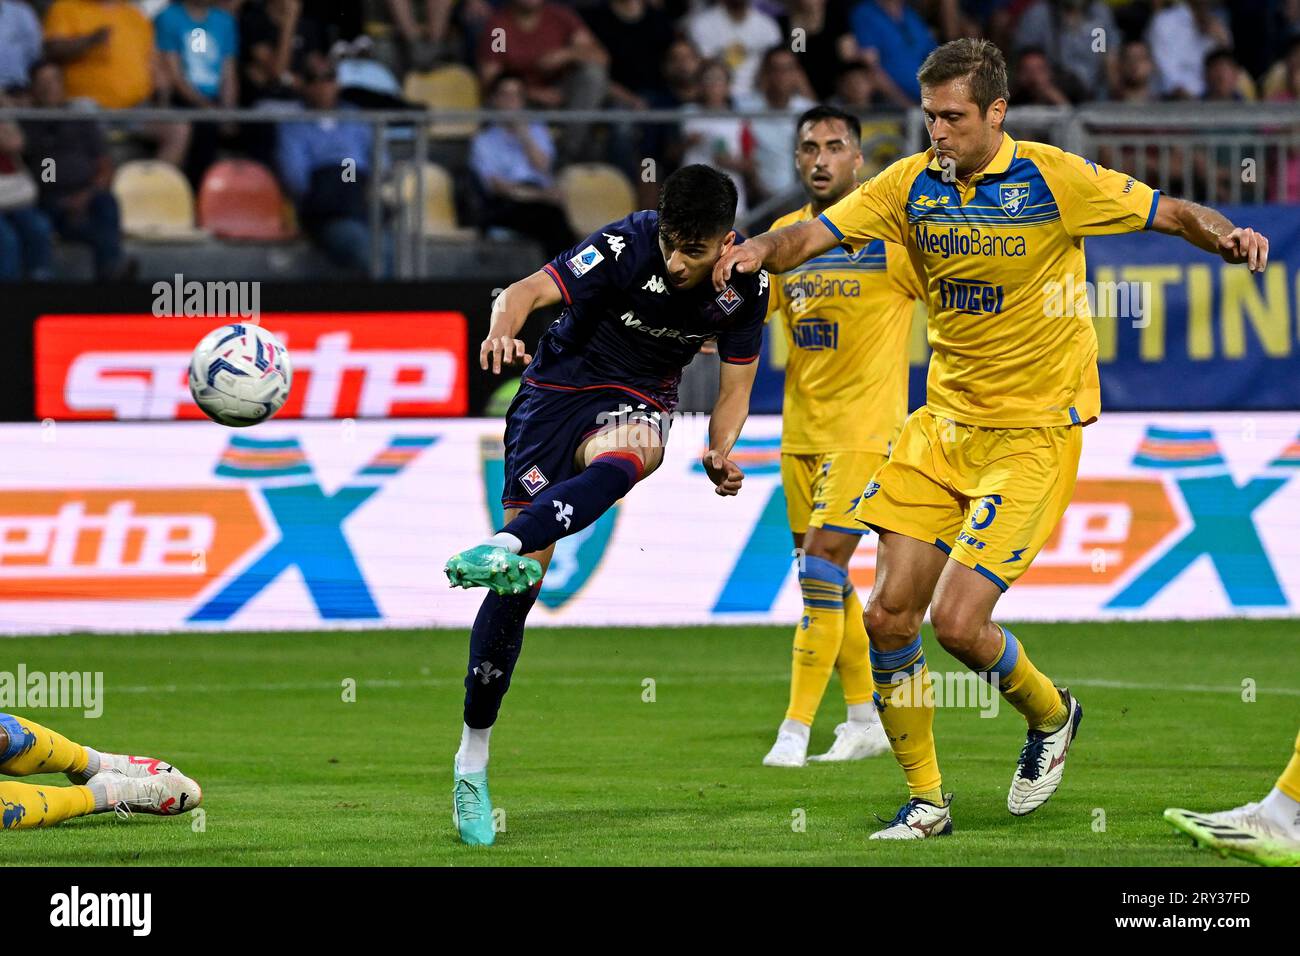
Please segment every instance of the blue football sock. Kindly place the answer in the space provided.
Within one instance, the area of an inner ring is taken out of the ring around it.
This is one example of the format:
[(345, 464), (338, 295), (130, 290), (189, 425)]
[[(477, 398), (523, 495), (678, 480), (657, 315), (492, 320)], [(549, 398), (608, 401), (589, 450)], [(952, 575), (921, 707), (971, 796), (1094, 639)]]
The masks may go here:
[(556, 484), (532, 502), (501, 530), (516, 536), (522, 544), (520, 554), (531, 554), (542, 550), (564, 537), (575, 534), (591, 525), (629, 491), (641, 476), (643, 466), (637, 456), (629, 452), (608, 452), (596, 457), (588, 467), (578, 475)]
[(465, 681), (464, 724), (473, 729), (487, 729), (495, 723), (503, 699), (508, 689), (513, 671), (521, 651), (526, 618), (542, 587), (538, 584), (524, 593), (501, 595), (491, 592), (486, 595), (471, 631), (470, 654), (467, 677)]

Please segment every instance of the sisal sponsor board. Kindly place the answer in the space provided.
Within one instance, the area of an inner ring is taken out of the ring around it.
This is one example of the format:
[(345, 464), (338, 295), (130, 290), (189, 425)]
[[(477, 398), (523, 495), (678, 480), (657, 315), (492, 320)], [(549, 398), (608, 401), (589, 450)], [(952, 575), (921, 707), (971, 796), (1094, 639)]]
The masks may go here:
[[(294, 388), (279, 418), (364, 418), (458, 416), (468, 411), (467, 322), (460, 312), (385, 312), (262, 313), (259, 321), (288, 347), (294, 367)], [(40, 315), (35, 328), (36, 416), (59, 421), (100, 419), (137, 420), (203, 419), (189, 394), (187, 379), (191, 350), (203, 336), (223, 322), (217, 318), (160, 318), (144, 315)]]
[[(0, 427), (0, 628), (3, 633), (212, 629), (262, 630), (470, 625), (482, 593), (449, 590), (440, 568), (448, 555), (480, 540), (500, 523), (505, 477), (499, 420), (394, 420), (351, 422), (273, 421), (247, 431), (209, 424), (65, 423)], [(1300, 615), (1300, 414), (1220, 414), (1202, 416), (1113, 414), (1087, 429), (1075, 498), (1038, 560), (1001, 600), (1003, 619), (1199, 618)], [(716, 497), (697, 462), (707, 437), (707, 418), (690, 416), (674, 424), (665, 462), (658, 471), (594, 525), (560, 543), (531, 623), (608, 625), (795, 622), (802, 612), (779, 472), (779, 417), (752, 418), (735, 453), (748, 475), (738, 498)], [(866, 535), (850, 567), (854, 582), (866, 590), (873, 580), (875, 535)]]

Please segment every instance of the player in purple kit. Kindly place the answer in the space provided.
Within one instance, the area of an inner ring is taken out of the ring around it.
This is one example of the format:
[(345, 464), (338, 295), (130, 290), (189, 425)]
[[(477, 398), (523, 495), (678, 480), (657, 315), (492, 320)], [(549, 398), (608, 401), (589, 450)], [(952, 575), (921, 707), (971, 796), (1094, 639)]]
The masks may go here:
[[(658, 212), (640, 211), (603, 228), (503, 292), (494, 303), (491, 328), (479, 351), (483, 369), (526, 364), (521, 386), (507, 413), (503, 528), (485, 542), (453, 556), (445, 567), (452, 586), (489, 588), (472, 629), (461, 744), (454, 762), (453, 812), (462, 842), (491, 845), (495, 835), (486, 777), (489, 738), (521, 648), (526, 617), (534, 603), (556, 541), (587, 528), (661, 463), (682, 372), (706, 340), (716, 338), (721, 359), (720, 391), (709, 421), (709, 446), (701, 462), (718, 495), (736, 495), (745, 476), (729, 455), (747, 416), (768, 302), (767, 273), (740, 274), (719, 292), (707, 281), (718, 258), (742, 238), (733, 230), (737, 195), (729, 177), (705, 165), (689, 165), (674, 173), (664, 184)], [(517, 337), (530, 312), (563, 303), (562, 315), (541, 335), (534, 358)]]

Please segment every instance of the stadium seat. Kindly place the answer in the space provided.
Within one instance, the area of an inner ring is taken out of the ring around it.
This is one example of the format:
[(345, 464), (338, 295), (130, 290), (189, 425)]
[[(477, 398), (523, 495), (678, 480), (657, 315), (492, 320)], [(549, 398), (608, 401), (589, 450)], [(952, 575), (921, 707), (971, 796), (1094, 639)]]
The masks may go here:
[(120, 206), (123, 233), (134, 238), (158, 241), (195, 241), (205, 237), (207, 233), (194, 227), (194, 199), (190, 185), (179, 170), (167, 163), (155, 160), (135, 160), (126, 163), (117, 169), (112, 182), (112, 191)]
[[(426, 163), (423, 168), (424, 208), (423, 232), (425, 236), (473, 239), (477, 234), (474, 229), (458, 227), (452, 177), (446, 169), (433, 163)], [(417, 180), (415, 167), (409, 165), (401, 175), (399, 192), (403, 203), (413, 208), (417, 194)]]
[(198, 196), (198, 225), (220, 238), (237, 240), (280, 241), (293, 237), (293, 233), (286, 225), (284, 214), (284, 199), (276, 179), (266, 167), (252, 160), (233, 159), (216, 162), (205, 174)]
[(563, 204), (570, 226), (580, 235), (589, 234), (601, 226), (630, 214), (636, 208), (634, 188), (625, 175), (617, 167), (599, 163), (571, 164), (561, 172), (558, 183), (563, 199)]
[[(474, 110), (480, 108), (481, 102), (477, 77), (469, 68), (458, 64), (449, 64), (424, 73), (412, 73), (407, 75), (403, 90), (406, 99), (423, 106), (428, 110)], [(439, 138), (467, 138), (476, 132), (477, 126), (472, 122), (435, 122), (430, 125), (430, 135)]]

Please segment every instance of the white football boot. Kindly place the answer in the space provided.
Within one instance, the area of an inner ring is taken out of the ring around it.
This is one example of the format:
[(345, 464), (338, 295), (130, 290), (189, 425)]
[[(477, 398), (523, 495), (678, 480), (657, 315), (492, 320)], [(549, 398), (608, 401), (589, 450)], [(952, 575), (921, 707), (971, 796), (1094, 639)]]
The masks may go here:
[(890, 752), (891, 748), (887, 735), (881, 723), (877, 720), (870, 723), (847, 721), (838, 725), (835, 729), (836, 739), (827, 752), (820, 755), (812, 755), (807, 758), (809, 762), (833, 762), (861, 760)]
[[(100, 752), (100, 772), (114, 771), (128, 777), (137, 778), (152, 776), (162, 773), (180, 772), (177, 768), (157, 758), (133, 755), (126, 755)], [(71, 782), (77, 785), (85, 785), (94, 775), (85, 772), (77, 773), (69, 773), (65, 774)]]
[(1261, 813), (1259, 803), (1248, 803), (1240, 807), (1220, 812), (1199, 813), (1177, 808), (1165, 809), (1163, 816), (1171, 825), (1191, 836), (1197, 845), (1215, 851), (1222, 857), (1233, 856), (1264, 866), (1300, 866), (1300, 841), (1274, 820)]
[(168, 816), (189, 812), (202, 804), (202, 790), (196, 782), (171, 768), (167, 771), (145, 776), (132, 777), (115, 770), (102, 771), (90, 779), (88, 786), (104, 785), (107, 795), (107, 806), (98, 812), (116, 811), (119, 815), (125, 817), (138, 813)]
[(762, 761), (763, 766), (776, 767), (802, 767), (806, 764), (808, 742), (806, 738), (787, 732), (779, 732), (774, 744)]
[(869, 835), (871, 840), (911, 840), (950, 835), (953, 829), (950, 812), (952, 794), (945, 794), (943, 806), (937, 806), (914, 796), (901, 807), (895, 817), (883, 828)]
[(1044, 804), (1056, 791), (1063, 776), (1065, 760), (1082, 718), (1082, 707), (1066, 688), (1058, 688), (1068, 712), (1066, 722), (1058, 731), (1050, 732), (1030, 729), (1021, 751), (1008, 793), (1007, 809), (1014, 815), (1026, 815)]

